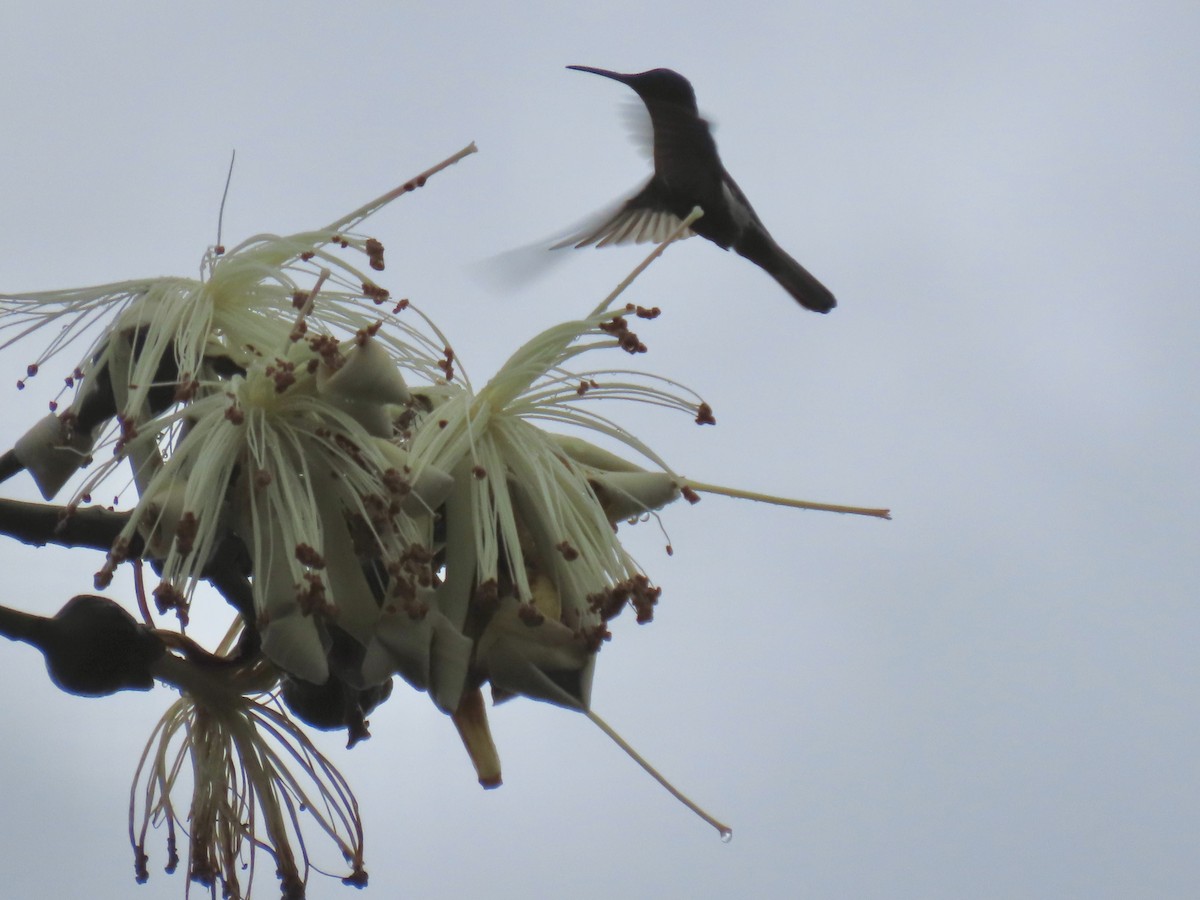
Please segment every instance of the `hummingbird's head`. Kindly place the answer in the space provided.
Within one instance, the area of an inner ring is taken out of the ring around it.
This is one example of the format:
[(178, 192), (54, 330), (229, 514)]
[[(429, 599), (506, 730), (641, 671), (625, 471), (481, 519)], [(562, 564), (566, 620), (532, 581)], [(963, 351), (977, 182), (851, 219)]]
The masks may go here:
[(619, 81), (632, 87), (648, 106), (652, 104), (667, 104), (681, 107), (693, 113), (697, 113), (697, 108), (694, 91), (689, 81), (677, 72), (664, 68), (657, 68), (640, 73), (624, 74), (606, 70), (582, 66), (568, 66), (569, 69), (593, 73)]

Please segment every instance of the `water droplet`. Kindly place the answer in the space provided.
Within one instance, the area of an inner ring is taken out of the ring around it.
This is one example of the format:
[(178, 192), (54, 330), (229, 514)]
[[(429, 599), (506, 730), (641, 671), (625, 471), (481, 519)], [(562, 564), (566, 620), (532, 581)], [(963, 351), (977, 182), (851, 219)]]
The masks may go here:
[(722, 843), (730, 843), (733, 836), (733, 832), (731, 828), (724, 828), (719, 831)]

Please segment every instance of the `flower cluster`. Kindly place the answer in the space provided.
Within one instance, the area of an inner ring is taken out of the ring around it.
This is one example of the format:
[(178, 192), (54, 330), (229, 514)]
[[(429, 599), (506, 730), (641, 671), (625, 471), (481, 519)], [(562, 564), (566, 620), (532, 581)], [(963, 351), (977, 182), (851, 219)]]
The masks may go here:
[[(468, 153), (474, 146), (324, 229), (287, 236), (259, 235), (230, 250), (210, 250), (198, 279), (151, 279), (58, 293), (0, 297), (0, 332), (15, 333), (2, 347), (47, 323), (60, 325), (56, 341), (28, 368), (31, 375), (94, 321), (107, 321), (67, 380), (76, 396), (33, 427), (12, 451), (49, 500), (88, 467), (67, 509), (87, 503), (116, 468), (128, 462), (138, 497), (95, 580), (103, 588), (123, 561), (149, 559), (160, 576), (153, 594), (160, 613), (173, 610), (184, 627), (200, 581), (245, 587), (225, 594), (237, 611), (237, 645), (204, 662), (185, 636), (175, 635), (155, 674), (184, 692), (153, 735), (140, 769), (142, 826), (131, 831), (144, 877), (146, 827), (155, 821), (188, 822), (190, 878), (240, 897), (239, 861), (261, 849), (270, 853), (287, 895), (301, 896), (306, 875), (292, 850), (302, 811), (315, 816), (351, 866), (350, 883), (365, 883), (356, 803), (347, 786), (288, 719), (281, 706), (315, 727), (348, 729), (351, 744), (367, 735), (365, 715), (387, 696), (394, 675), (423, 692), (456, 723), (484, 786), (498, 785), (501, 775), (480, 692), (488, 684), (495, 699), (521, 695), (588, 712), (594, 666), (611, 619), (630, 606), (639, 622), (651, 620), (660, 592), (617, 540), (617, 525), (711, 486), (688, 484), (645, 443), (596, 410), (598, 400), (634, 400), (684, 412), (701, 425), (715, 422), (707, 403), (674, 382), (619, 366), (578, 371), (575, 358), (604, 352), (617, 360), (646, 351), (635, 329), (659, 311), (615, 304), (624, 284), (586, 316), (549, 328), (521, 347), (480, 390), (473, 389), (446, 337), (408, 301), (395, 302), (374, 278), (384, 267), (383, 246), (353, 229), (371, 213)], [(171, 800), (186, 759), (192, 762), (192, 798), (185, 816)], [(370, 274), (346, 259), (349, 252), (365, 257)], [(310, 777), (309, 789), (288, 768), (296, 763)], [(593, 441), (629, 451), (637, 463)]]

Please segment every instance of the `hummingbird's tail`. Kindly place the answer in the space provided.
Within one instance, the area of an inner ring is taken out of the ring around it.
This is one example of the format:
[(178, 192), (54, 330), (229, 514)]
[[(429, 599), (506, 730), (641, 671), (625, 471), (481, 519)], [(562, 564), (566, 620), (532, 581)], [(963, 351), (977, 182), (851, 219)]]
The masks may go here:
[(832, 293), (801, 265), (781, 248), (764, 229), (750, 227), (732, 248), (740, 255), (756, 264), (769, 274), (799, 303), (807, 309), (825, 314), (837, 305)]

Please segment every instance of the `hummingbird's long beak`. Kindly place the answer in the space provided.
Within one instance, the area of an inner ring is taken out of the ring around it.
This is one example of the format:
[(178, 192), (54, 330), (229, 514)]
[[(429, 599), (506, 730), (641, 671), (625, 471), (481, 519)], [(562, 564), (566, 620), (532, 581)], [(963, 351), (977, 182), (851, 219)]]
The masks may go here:
[(616, 80), (623, 83), (628, 84), (630, 76), (609, 70), (577, 65), (570, 65), (566, 67), (568, 69), (590, 73)]

